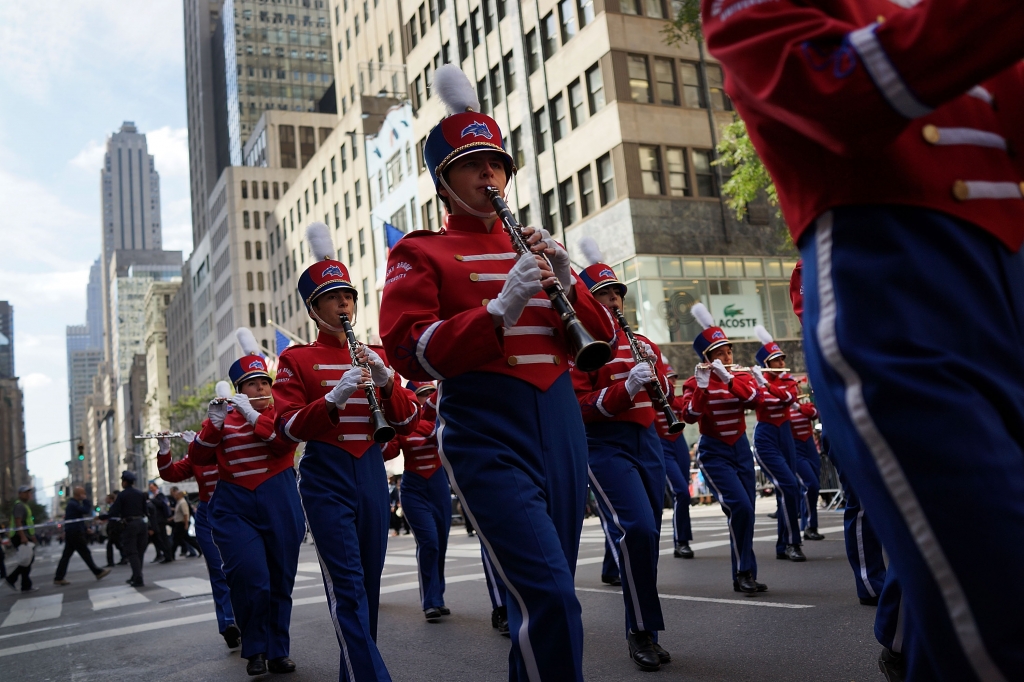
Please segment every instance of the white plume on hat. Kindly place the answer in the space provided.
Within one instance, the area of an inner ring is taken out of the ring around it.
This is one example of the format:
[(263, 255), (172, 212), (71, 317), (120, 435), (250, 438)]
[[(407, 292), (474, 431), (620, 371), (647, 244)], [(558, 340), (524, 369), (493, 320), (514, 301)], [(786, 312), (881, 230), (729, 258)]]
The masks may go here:
[(466, 75), (459, 67), (453, 64), (445, 64), (436, 69), (433, 78), (433, 89), (440, 97), (450, 114), (462, 113), (468, 110), (480, 112), (481, 108), (475, 89)]
[(335, 258), (335, 253), (333, 243), (330, 233), (330, 229), (324, 222), (316, 222), (309, 224), (306, 230), (307, 240), (310, 246), (311, 255), (315, 261), (318, 261)]
[(259, 355), (261, 350), (259, 345), (251, 330), (246, 327), (240, 327), (236, 329), (236, 338), (244, 353), (251, 355)]
[(763, 345), (767, 345), (773, 343), (773, 338), (763, 325), (756, 325), (754, 329), (755, 334), (762, 344)]
[(217, 398), (230, 398), (232, 394), (232, 390), (229, 382), (223, 380), (216, 383), (215, 391)]
[(714, 319), (703, 303), (697, 302), (690, 308), (690, 312), (704, 330), (714, 326)]
[(603, 262), (604, 258), (603, 254), (596, 241), (590, 236), (584, 236), (579, 241), (577, 245), (587, 263), (588, 266), (596, 263)]

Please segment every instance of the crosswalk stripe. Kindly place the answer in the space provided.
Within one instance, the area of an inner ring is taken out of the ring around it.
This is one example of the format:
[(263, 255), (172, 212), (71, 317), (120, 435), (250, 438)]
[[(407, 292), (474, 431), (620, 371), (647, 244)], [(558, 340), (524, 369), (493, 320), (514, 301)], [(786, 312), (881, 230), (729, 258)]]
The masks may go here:
[(12, 607), (0, 627), (8, 627), (57, 618), (61, 615), (62, 610), (63, 594), (19, 599)]
[(149, 598), (130, 586), (119, 587), (89, 589), (89, 597), (94, 611), (136, 604), (150, 602)]
[(161, 587), (177, 593), (184, 597), (188, 597), (200, 595), (208, 595), (212, 593), (212, 588), (209, 581), (194, 577), (187, 577), (187, 578), (156, 581), (155, 584)]

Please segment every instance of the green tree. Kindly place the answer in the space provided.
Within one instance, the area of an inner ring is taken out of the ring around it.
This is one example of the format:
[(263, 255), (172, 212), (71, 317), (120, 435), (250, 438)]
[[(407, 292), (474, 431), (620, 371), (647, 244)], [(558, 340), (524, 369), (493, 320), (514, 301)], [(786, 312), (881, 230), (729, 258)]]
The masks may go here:
[[(731, 175), (722, 188), (728, 206), (735, 212), (738, 219), (742, 220), (746, 213), (748, 204), (764, 192), (770, 205), (778, 207), (777, 190), (771, 177), (750, 140), (745, 123), (737, 115), (735, 120), (721, 130), (721, 136), (716, 148), (719, 157), (714, 163), (732, 169)], [(693, 41), (704, 42), (701, 26), (700, 0), (674, 0), (673, 7), (676, 11), (674, 18), (661, 30), (667, 44), (672, 45)]]
[[(189, 430), (199, 432), (206, 417), (208, 404), (215, 394), (215, 382), (212, 381), (203, 386), (193, 389), (187, 387), (184, 393), (170, 407), (169, 414), (171, 430), (178, 432)], [(188, 445), (185, 441), (176, 438), (171, 441), (172, 460), (177, 460), (185, 455)]]

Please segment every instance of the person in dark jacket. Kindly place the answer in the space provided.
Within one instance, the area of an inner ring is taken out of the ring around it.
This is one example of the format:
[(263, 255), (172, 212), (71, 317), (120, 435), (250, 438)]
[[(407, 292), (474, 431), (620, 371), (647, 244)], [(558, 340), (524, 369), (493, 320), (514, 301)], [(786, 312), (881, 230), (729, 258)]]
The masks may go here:
[(87, 545), (86, 520), (92, 518), (92, 506), (86, 495), (84, 487), (77, 486), (73, 489), (72, 498), (68, 503), (65, 512), (64, 528), (65, 532), (65, 544), (63, 553), (58, 565), (54, 580), (55, 585), (62, 586), (70, 584), (65, 578), (69, 562), (73, 554), (77, 552), (98, 581), (110, 573), (110, 568), (100, 569), (94, 562), (90, 551)]
[(142, 557), (147, 546), (148, 538), (147, 532), (148, 528), (146, 515), (147, 495), (133, 487), (137, 477), (133, 472), (124, 471), (121, 476), (122, 491), (118, 495), (110, 509), (109, 516), (113, 519), (120, 519), (122, 523), (122, 550), (132, 569), (132, 577), (126, 582), (133, 587), (144, 587), (142, 569)]

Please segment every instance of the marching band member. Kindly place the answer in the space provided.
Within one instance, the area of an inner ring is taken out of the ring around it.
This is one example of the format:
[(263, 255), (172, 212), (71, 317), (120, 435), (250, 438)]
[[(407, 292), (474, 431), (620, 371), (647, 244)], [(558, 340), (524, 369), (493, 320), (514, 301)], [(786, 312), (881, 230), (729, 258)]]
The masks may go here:
[(275, 432), (275, 414), (269, 370), (251, 331), (240, 327), (235, 333), (245, 354), (230, 366), (229, 376), (237, 393), (230, 397), (231, 410), (225, 398), (212, 399), (201, 431), (189, 447), (189, 459), (198, 466), (217, 465), (220, 480), (208, 506), (214, 541), (222, 558), (235, 620), (242, 635), (241, 657), (247, 659), (248, 675), (293, 672), (296, 664), (289, 658), (289, 631), (293, 588), (300, 546), (306, 528), (295, 484), (293, 461), (295, 445)]
[(814, 439), (813, 421), (818, 416), (816, 407), (811, 402), (803, 403), (795, 402), (790, 405), (789, 419), (791, 431), (796, 451), (796, 474), (802, 491), (801, 506), (801, 524), (804, 539), (814, 541), (823, 540), (824, 536), (818, 532), (818, 522), (817, 509), (820, 486), (820, 454)]
[(795, 400), (798, 394), (797, 384), (788, 373), (769, 372), (767, 378), (761, 368), (778, 369), (784, 367), (786, 355), (763, 326), (756, 325), (755, 332), (762, 344), (755, 356), (758, 365), (752, 368), (753, 376), (762, 393), (762, 400), (756, 409), (757, 423), (755, 429), (755, 456), (762, 470), (772, 482), (778, 502), (776, 558), (800, 562), (807, 561), (801, 549), (799, 514), (800, 484), (795, 473), (796, 452), (789, 424), (789, 407)]
[(425, 617), (430, 622), (437, 622), (451, 611), (444, 605), (444, 563), (451, 522), (451, 497), (449, 484), (438, 457), (435, 425), (436, 413), (427, 400), (437, 389), (432, 382), (410, 382), (405, 386), (414, 393), (421, 410), (417, 426), (411, 435), (397, 437), (388, 443), (383, 456), (385, 461), (398, 456), (400, 449), (404, 455), (404, 473), (400, 488), (401, 506), (414, 535), (422, 605)]
[(697, 464), (728, 520), (734, 590), (750, 594), (767, 590), (767, 586), (756, 581), (757, 567), (753, 549), (754, 509), (756, 481), (751, 450), (746, 434), (745, 409), (756, 409), (764, 399), (752, 376), (742, 373), (732, 374), (727, 367), (733, 363), (731, 343), (721, 328), (716, 326), (709, 312), (703, 304), (697, 303), (691, 307), (691, 313), (704, 330), (694, 340), (693, 346), (702, 363), (696, 366), (694, 375), (683, 384), (683, 419), (688, 423), (699, 423), (701, 435), (697, 448)]
[[(643, 671), (656, 671), (671, 660), (670, 654), (657, 643), (658, 631), (665, 629), (657, 587), (657, 571), (664, 490), (666, 476), (662, 449), (654, 426), (655, 410), (646, 386), (657, 380), (667, 394), (669, 388), (659, 349), (645, 337), (636, 336), (650, 357), (657, 358), (654, 369), (649, 362), (635, 360), (629, 337), (620, 328), (613, 343), (614, 353), (611, 360), (596, 372), (582, 372), (572, 364), (570, 372), (583, 417), (589, 446), (588, 471), (591, 486), (595, 493), (600, 519), (619, 572), (626, 615), (626, 636), (630, 658)], [(616, 277), (611, 268), (605, 264), (595, 242), (584, 236), (579, 246), (591, 264), (579, 274), (596, 300), (610, 310), (620, 310), (627, 289)]]
[[(655, 411), (655, 424), (663, 451), (667, 479), (673, 502), (673, 523), (674, 558), (692, 559), (695, 554), (688, 544), (692, 539), (692, 530), (689, 512), (690, 502), (690, 458), (689, 447), (682, 433), (669, 433), (667, 419), (663, 412)], [(682, 395), (675, 395), (676, 372), (668, 363), (666, 358), (662, 356), (670, 389), (667, 394), (677, 415), (683, 413)]]
[[(158, 437), (157, 467), (161, 479), (170, 482), (179, 482), (194, 478), (198, 484), (200, 501), (195, 508), (195, 524), (196, 538), (200, 545), (208, 569), (218, 623), (218, 630), (229, 648), (235, 649), (240, 643), (241, 631), (236, 625), (231, 605), (229, 587), (224, 573), (222, 556), (214, 541), (212, 527), (209, 517), (209, 509), (211, 498), (219, 480), (219, 469), (216, 463), (200, 465), (188, 455), (175, 462), (171, 462), (171, 445), (170, 436)], [(217, 384), (217, 397), (229, 398), (231, 394), (230, 385), (222, 381)], [(192, 432), (184, 432), (183, 436), (191, 446), (196, 434)]]
[(509, 593), (508, 614), (512, 636), (509, 680), (582, 680), (582, 615), (573, 582), (586, 497), (586, 436), (568, 372), (569, 349), (559, 318), (541, 287), (560, 282), (576, 309), (579, 322), (603, 341), (613, 337), (612, 321), (581, 282), (574, 282), (567, 252), (542, 230), (526, 228), (522, 231), (534, 254), (543, 253), (551, 259), (517, 257), (485, 189), (492, 186), (504, 191), (515, 167), (495, 120), (480, 113), (473, 86), (456, 66), (444, 65), (435, 72), (434, 87), (452, 113), (429, 133), (424, 153), (426, 164), (448, 214), (443, 232), (418, 231), (408, 234), (391, 250), (381, 308), (381, 337), (402, 375), (419, 380), (438, 379), (438, 451), (451, 483)]
[(384, 564), (390, 513), (388, 483), (380, 446), (375, 442), (369, 396), (374, 394), (388, 423), (401, 435), (412, 435), (420, 415), (413, 393), (397, 383), (381, 348), (359, 345), (353, 358), (344, 326), (356, 320), (358, 296), (345, 265), (335, 259), (328, 226), (314, 222), (306, 230), (314, 263), (299, 277), (298, 290), (310, 317), (316, 324), (319, 332), (314, 343), (290, 347), (282, 352), (274, 388), (279, 432), (292, 443), (307, 442), (299, 464), (299, 492), (320, 562), (329, 609), (341, 650), (339, 680), (391, 680), (376, 644), (380, 583)]

